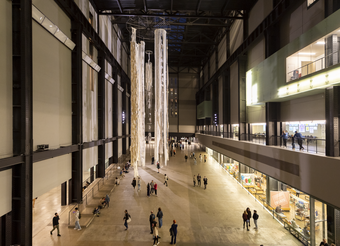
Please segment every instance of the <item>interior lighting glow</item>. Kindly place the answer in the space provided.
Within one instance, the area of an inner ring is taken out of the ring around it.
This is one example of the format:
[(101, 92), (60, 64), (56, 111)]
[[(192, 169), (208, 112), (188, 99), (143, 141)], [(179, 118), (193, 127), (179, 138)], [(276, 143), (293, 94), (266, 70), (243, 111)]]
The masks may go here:
[(252, 86), (252, 72), (250, 69), (246, 74), (246, 103), (247, 105), (251, 105), (252, 101), (252, 94), (251, 90)]
[(252, 126), (264, 126), (267, 124), (265, 123), (251, 123)]
[(316, 44), (320, 45), (324, 45), (326, 43), (323, 41), (318, 41)]
[(43, 12), (40, 12), (33, 4), (32, 9), (32, 18), (40, 24), (42, 23), (45, 17), (42, 13)]
[(314, 55), (317, 53), (304, 52), (300, 52), (297, 54), (302, 55)]
[(291, 86), (290, 84), (288, 88), (290, 88), (288, 90), (289, 94), (293, 94), (297, 92), (298, 92), (297, 89), (298, 88), (297, 84), (291, 84)]

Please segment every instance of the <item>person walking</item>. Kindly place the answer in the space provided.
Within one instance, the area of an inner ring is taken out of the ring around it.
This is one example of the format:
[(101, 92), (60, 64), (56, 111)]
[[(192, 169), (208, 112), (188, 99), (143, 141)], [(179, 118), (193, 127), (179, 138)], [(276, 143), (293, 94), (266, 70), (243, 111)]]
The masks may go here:
[(159, 174), (160, 165), (158, 161), (157, 160), (157, 166), (158, 172)]
[(127, 210), (125, 210), (125, 214), (123, 219), (124, 221), (125, 230), (128, 230), (128, 224), (131, 220), (131, 216), (129, 215)]
[(159, 224), (159, 228), (163, 227), (162, 226), (162, 223), (163, 213), (160, 207), (158, 209), (157, 216)]
[(201, 186), (201, 177), (199, 173), (197, 176), (198, 187), (199, 186)]
[(136, 180), (135, 177), (134, 177), (131, 184), (132, 184), (132, 185), (135, 191), (136, 184)]
[(153, 234), (154, 244), (153, 242), (154, 246), (155, 246), (159, 244), (158, 240), (159, 238), (158, 234), (158, 230), (155, 223), (154, 225), (153, 223)]
[(186, 153), (185, 156), (185, 162), (187, 162), (188, 157)]
[(203, 180), (204, 182), (204, 189), (206, 189), (207, 184), (208, 180), (205, 175)]
[(108, 194), (106, 194), (105, 199), (106, 206), (109, 207), (110, 202), (110, 198)]
[(248, 219), (248, 215), (246, 209), (242, 215), (243, 221), (243, 229), (245, 229), (245, 225), (246, 223), (247, 231), (249, 231), (248, 226), (248, 221), (247, 223)]
[(320, 244), (319, 246), (328, 246), (328, 244), (326, 240), (327, 239), (323, 239), (323, 240)]
[(150, 229), (151, 230), (150, 234), (153, 234), (153, 226), (155, 218), (155, 214), (154, 216), (153, 211), (151, 211), (151, 213), (149, 217)]
[(156, 195), (157, 197), (157, 190), (158, 186), (156, 182), (154, 185), (155, 196)]
[(168, 177), (165, 173), (164, 178), (164, 185), (168, 186)]
[(250, 228), (250, 219), (252, 218), (251, 209), (250, 211), (249, 207), (246, 209), (247, 212), (248, 222)]
[(281, 136), (283, 140), (283, 146), (287, 148), (288, 133), (285, 131), (284, 130)]
[(141, 180), (139, 175), (138, 177), (137, 183), (138, 187), (138, 191), (142, 190), (141, 189)]
[(205, 154), (204, 156), (204, 162), (208, 161), (207, 160), (207, 156)]
[(196, 176), (194, 174), (193, 178), (193, 182), (195, 188), (196, 182)]
[(199, 158), (199, 160), (202, 161), (202, 155), (200, 153)]
[(197, 164), (196, 157), (194, 157), (194, 165), (196, 165)]
[(77, 207), (76, 207), (74, 212), (73, 212), (75, 215), (75, 228), (73, 229), (78, 230), (80, 231), (81, 229), (81, 227), (79, 223), (79, 220), (81, 216), (79, 211)]
[(57, 234), (58, 232), (57, 236), (62, 236), (60, 235), (59, 226), (59, 221), (60, 219), (58, 213), (55, 213), (55, 215), (52, 220), (53, 229), (50, 231), (51, 236), (52, 234), (52, 233), (56, 228), (57, 230)]
[(150, 197), (150, 185), (151, 184), (147, 183), (147, 196)]
[(151, 160), (151, 165), (155, 164), (154, 163), (154, 155)]
[(174, 148), (173, 153), (175, 157), (176, 154), (176, 150)]
[(298, 146), (299, 144), (299, 148), (300, 152), (302, 150), (304, 150), (304, 146), (303, 148), (302, 143), (303, 139), (302, 134), (297, 131), (295, 131), (294, 139), (295, 138), (297, 138)]
[(258, 229), (257, 222), (257, 221), (259, 217), (259, 215), (258, 215), (256, 210), (254, 210), (253, 219), (254, 220), (255, 228), (253, 229)]
[(171, 235), (171, 243), (169, 244), (176, 244), (177, 230), (178, 225), (176, 224), (176, 220), (173, 220), (173, 223), (170, 229)]

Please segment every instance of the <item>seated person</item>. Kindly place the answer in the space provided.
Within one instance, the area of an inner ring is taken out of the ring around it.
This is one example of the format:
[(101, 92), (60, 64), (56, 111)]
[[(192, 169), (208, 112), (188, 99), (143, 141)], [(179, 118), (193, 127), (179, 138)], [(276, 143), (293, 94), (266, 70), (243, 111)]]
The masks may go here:
[(292, 227), (295, 229), (299, 228), (299, 227), (296, 223), (295, 219), (293, 218), (291, 222)]
[(306, 225), (303, 229), (303, 235), (307, 238), (311, 237), (310, 236), (309, 231), (308, 232)]
[(99, 217), (100, 211), (99, 207), (96, 207), (93, 212), (94, 215), (98, 215), (96, 216)]
[(282, 213), (281, 205), (280, 205), (276, 207), (275, 212), (278, 213)]
[(116, 185), (119, 185), (120, 183), (120, 179), (119, 181), (118, 177), (116, 177), (115, 182)]
[(106, 197), (102, 197), (102, 199), (101, 199), (99, 204), (98, 207), (100, 209), (104, 208), (107, 204), (105, 198)]

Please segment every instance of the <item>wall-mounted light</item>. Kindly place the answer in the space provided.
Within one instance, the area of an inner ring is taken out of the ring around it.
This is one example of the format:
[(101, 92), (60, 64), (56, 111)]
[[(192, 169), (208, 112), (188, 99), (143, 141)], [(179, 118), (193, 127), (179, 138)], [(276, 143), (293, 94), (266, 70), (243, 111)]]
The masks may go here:
[(101, 67), (97, 64), (83, 51), (82, 52), (82, 57), (83, 61), (84, 61), (95, 70), (98, 72), (101, 70)]
[(115, 82), (115, 81), (109, 74), (105, 73), (105, 79), (112, 84), (116, 83)]
[(122, 92), (124, 92), (124, 88), (119, 85), (117, 85), (118, 89)]
[(62, 43), (66, 46), (71, 50), (73, 50), (75, 46), (75, 43), (70, 39), (59, 29), (57, 25), (56, 25), (50, 20), (39, 10), (33, 5), (32, 6), (32, 18), (49, 32), (54, 36)]
[(125, 112), (123, 110), (122, 115), (122, 124), (125, 124)]

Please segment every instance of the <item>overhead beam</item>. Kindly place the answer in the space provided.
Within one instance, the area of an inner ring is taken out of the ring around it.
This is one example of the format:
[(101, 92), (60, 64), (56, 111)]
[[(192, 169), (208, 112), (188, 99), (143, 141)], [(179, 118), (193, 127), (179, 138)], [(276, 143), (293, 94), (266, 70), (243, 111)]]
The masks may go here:
[(119, 8), (120, 12), (123, 13), (123, 10), (120, 0), (116, 0), (117, 3)]
[(197, 16), (200, 8), (201, 2), (203, 0), (199, 0), (197, 6), (196, 10), (196, 14)]
[(221, 11), (221, 15), (223, 16), (227, 6), (230, 1), (231, 0), (226, 0), (226, 1)]
[[(101, 15), (111, 15), (116, 17), (116, 16), (135, 17), (150, 17), (169, 18), (176, 18), (197, 19), (195, 18), (204, 19), (243, 19), (243, 17), (237, 16), (218, 16), (208, 15), (210, 16), (204, 15), (176, 15), (172, 14), (168, 15), (163, 15), (163, 12), (158, 14), (153, 13), (151, 14), (142, 14), (122, 13), (114, 13), (106, 11), (104, 12), (102, 11), (98, 13)], [(119, 0), (115, 0), (118, 2), (119, 2)]]
[[(195, 23), (189, 23), (191, 22), (184, 23), (174, 22), (169, 24), (172, 26), (199, 26), (216, 27), (229, 27), (230, 25), (226, 23), (227, 24), (217, 23), (219, 24), (213, 23)], [(113, 24), (126, 24), (126, 21), (117, 21), (113, 20), (112, 23)]]
[(171, 0), (171, 5), (170, 14), (173, 14), (173, 0)]
[(148, 12), (147, 3), (146, 1), (148, 0), (143, 0), (144, 12), (147, 13)]

